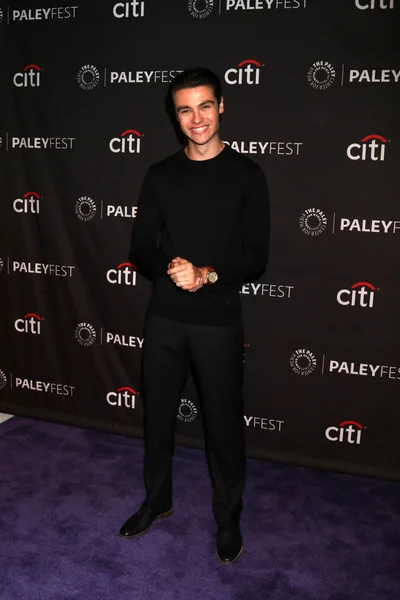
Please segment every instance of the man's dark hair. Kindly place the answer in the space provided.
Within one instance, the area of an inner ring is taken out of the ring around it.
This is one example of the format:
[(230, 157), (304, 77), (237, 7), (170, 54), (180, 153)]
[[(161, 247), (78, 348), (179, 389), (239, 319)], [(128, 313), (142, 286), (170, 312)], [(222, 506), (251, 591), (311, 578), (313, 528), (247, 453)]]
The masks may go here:
[(174, 114), (174, 109), (173, 94), (177, 91), (183, 89), (192, 88), (200, 86), (207, 86), (211, 87), (213, 91), (218, 104), (219, 106), (222, 95), (222, 89), (221, 82), (218, 76), (209, 69), (201, 67), (194, 67), (192, 68), (187, 68), (173, 79), (169, 86), (167, 97), (167, 105), (168, 111)]

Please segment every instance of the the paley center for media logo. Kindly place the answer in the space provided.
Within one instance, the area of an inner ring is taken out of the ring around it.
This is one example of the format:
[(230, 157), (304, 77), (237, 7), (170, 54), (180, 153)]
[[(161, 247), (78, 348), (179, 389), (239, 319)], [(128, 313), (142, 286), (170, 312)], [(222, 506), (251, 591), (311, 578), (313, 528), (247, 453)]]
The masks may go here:
[(331, 63), (323, 60), (318, 60), (313, 63), (309, 68), (307, 74), (307, 79), (309, 83), (314, 89), (321, 90), (325, 90), (331, 86), (334, 82), (336, 78), (336, 73), (335, 69)]
[(86, 64), (81, 67), (78, 72), (77, 77), (77, 81), (80, 88), (86, 91), (90, 91), (96, 88), (100, 81), (100, 75), (99, 71), (96, 66), (90, 64)]
[(180, 404), (178, 408), (177, 417), (180, 421), (187, 423), (194, 421), (198, 415), (198, 411), (196, 406), (193, 401), (188, 399), (182, 398)]
[(4, 389), (7, 385), (7, 377), (4, 371), (2, 370), (0, 370), (0, 391)]
[[(134, 219), (137, 215), (138, 207), (131, 205), (122, 205), (112, 204), (101, 200), (99, 213), (101, 219), (110, 217), (111, 218), (121, 218)], [(81, 196), (75, 203), (74, 208), (75, 214), (78, 219), (85, 222), (93, 220), (98, 213), (97, 206), (97, 202), (92, 198), (88, 196)]]
[(134, 335), (125, 333), (107, 331), (105, 328), (101, 327), (99, 337), (95, 328), (91, 323), (85, 321), (81, 321), (76, 327), (74, 333), (76, 341), (82, 346), (86, 347), (91, 346), (99, 339), (101, 345), (105, 345), (110, 344), (130, 348), (143, 349), (144, 337)]
[(328, 222), (326, 214), (322, 210), (312, 207), (305, 210), (301, 215), (299, 219), (300, 228), (303, 233), (307, 235), (312, 237), (321, 235), (325, 230), (327, 226)]
[(396, 381), (400, 381), (400, 366), (380, 363), (361, 362), (359, 359), (350, 361), (334, 354), (323, 353), (320, 357), (310, 349), (302, 348), (294, 351), (289, 358), (289, 364), (293, 372), (301, 376), (308, 376), (314, 374), (318, 368), (320, 371), (321, 375), (348, 376), (354, 376), (371, 378), (376, 379), (386, 379)]
[(315, 207), (310, 207), (303, 211), (299, 218), (299, 223), (301, 231), (307, 236), (314, 237), (321, 235), (327, 229), (328, 221), (331, 223), (331, 233), (336, 234), (342, 232), (346, 233), (377, 234), (394, 234), (400, 230), (400, 220), (353, 217), (339, 215), (335, 212), (328, 216), (323, 210)]
[(360, 67), (348, 66), (344, 64), (337, 68), (331, 63), (325, 60), (318, 60), (310, 65), (307, 72), (307, 80), (310, 86), (316, 90), (325, 91), (334, 84), (335, 80), (339, 81), (341, 87), (358, 84), (362, 85), (371, 84), (384, 84), (384, 85), (400, 83), (400, 69), (387, 68), (371, 69)]

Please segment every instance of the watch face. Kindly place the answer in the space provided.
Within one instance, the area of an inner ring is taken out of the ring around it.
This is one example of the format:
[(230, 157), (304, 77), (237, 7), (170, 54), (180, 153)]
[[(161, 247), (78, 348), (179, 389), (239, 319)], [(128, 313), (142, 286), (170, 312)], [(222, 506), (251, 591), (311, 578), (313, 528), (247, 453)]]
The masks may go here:
[(213, 284), (214, 283), (217, 281), (218, 277), (217, 273), (215, 271), (211, 271), (207, 274), (207, 278), (209, 282)]

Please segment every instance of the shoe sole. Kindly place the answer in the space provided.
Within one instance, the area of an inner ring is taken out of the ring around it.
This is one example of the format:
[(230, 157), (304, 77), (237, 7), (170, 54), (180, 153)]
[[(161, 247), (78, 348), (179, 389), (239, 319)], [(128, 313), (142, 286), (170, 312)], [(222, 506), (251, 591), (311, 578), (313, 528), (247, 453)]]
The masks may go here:
[(216, 555), (218, 560), (221, 564), (228, 565), (232, 564), (238, 560), (242, 553), (244, 549), (244, 548), (243, 544), (239, 552), (235, 558), (233, 560), (229, 561), (225, 561), (221, 560), (218, 554), (217, 549), (216, 551)]
[[(144, 530), (139, 533), (128, 536), (119, 534), (118, 532), (118, 536), (123, 539), (130, 539), (141, 536), (142, 535), (146, 533), (151, 529), (151, 525), (146, 529)], [(155, 520), (158, 519), (163, 519), (167, 518), (173, 514), (173, 509), (171, 509), (171, 510), (164, 513), (162, 513), (156, 516)]]

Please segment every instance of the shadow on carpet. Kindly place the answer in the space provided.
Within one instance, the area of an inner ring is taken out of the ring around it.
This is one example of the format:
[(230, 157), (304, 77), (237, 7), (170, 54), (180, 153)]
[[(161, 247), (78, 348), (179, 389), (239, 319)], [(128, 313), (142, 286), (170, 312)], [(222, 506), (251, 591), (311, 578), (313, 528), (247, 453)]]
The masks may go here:
[(211, 490), (204, 454), (200, 450), (177, 448), (174, 460), (174, 514), (170, 519), (156, 522), (149, 533), (137, 539), (123, 540), (116, 536), (120, 526), (139, 506), (143, 498), (142, 471), (143, 452), (141, 440), (30, 419), (15, 417), (0, 426), (0, 600), (366, 600), (400, 600), (400, 483), (253, 460), (249, 460), (242, 523), (245, 551), (237, 563), (227, 566), (217, 563), (214, 549), (215, 528), (211, 508)]

